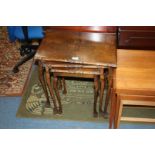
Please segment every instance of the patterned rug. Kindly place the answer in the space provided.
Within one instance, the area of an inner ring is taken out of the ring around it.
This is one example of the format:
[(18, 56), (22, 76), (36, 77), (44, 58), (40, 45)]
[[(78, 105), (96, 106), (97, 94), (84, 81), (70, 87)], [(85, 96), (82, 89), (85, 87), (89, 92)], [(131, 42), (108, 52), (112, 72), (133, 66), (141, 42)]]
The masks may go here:
[(0, 27), (0, 96), (18, 96), (22, 95), (29, 73), (32, 63), (33, 60), (31, 60), (27, 62), (20, 67), (19, 66), (20, 71), (17, 73), (16, 74), (12, 72), (12, 69), (15, 64), (19, 61), (21, 57), (19, 52), (17, 43), (10, 43), (8, 38), (7, 29), (6, 27)]
[(60, 94), (63, 108), (63, 114), (59, 115), (54, 115), (51, 106), (50, 108), (46, 108), (44, 107), (46, 100), (40, 83), (38, 79), (37, 69), (34, 69), (30, 80), (27, 86), (27, 89), (22, 99), (22, 103), (21, 103), (17, 113), (17, 117), (41, 118), (46, 119), (60, 119), (67, 120), (92, 121), (96, 121), (103, 122), (103, 117), (94, 118), (93, 115), (93, 83), (91, 80), (85, 81), (87, 80), (71, 79), (66, 79), (67, 94), (65, 96), (62, 92), (62, 90), (60, 90)]
[[(34, 70), (28, 83), (27, 88), (24, 95), (22, 99), (22, 101), (17, 112), (17, 117), (35, 118), (48, 119), (72, 120), (82, 121), (101, 122), (108, 121), (108, 119), (105, 119), (101, 116), (94, 118), (93, 115), (93, 81), (89, 80), (73, 79), (66, 79), (67, 93), (66, 95), (62, 94), (62, 91), (60, 90), (61, 99), (63, 107), (63, 114), (61, 115), (53, 115), (53, 113), (52, 108), (46, 108), (44, 107), (46, 100), (38, 78), (37, 68), (34, 68)], [(155, 118), (155, 109), (149, 108), (145, 109), (147, 108), (139, 107), (141, 108), (135, 107), (125, 107), (123, 111), (123, 116), (151, 117)], [(103, 93), (106, 94), (106, 91)]]

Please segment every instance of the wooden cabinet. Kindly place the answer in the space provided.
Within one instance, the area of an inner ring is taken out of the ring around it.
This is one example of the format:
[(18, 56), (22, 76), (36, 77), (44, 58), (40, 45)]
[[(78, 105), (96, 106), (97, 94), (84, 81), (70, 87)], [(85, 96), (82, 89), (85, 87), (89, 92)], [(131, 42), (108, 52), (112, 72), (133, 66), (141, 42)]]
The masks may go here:
[(118, 48), (131, 49), (155, 49), (155, 26), (121, 26), (119, 27), (118, 28), (118, 34), (117, 32), (118, 38), (117, 42), (118, 44)]

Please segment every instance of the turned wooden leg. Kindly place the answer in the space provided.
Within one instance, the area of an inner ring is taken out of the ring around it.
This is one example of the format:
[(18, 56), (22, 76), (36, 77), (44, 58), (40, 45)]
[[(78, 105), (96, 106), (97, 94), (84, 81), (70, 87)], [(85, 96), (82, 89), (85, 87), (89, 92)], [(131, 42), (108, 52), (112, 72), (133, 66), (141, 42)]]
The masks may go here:
[[(49, 89), (50, 94), (53, 101), (53, 113), (56, 114), (58, 113), (58, 109), (56, 104), (56, 100), (54, 94), (51, 84), (53, 84), (51, 82), (49, 69), (47, 67), (46, 69), (46, 77), (47, 85)], [(52, 106), (52, 105), (51, 104), (51, 106)]]
[(57, 76), (54, 75), (53, 81), (53, 85), (57, 99), (58, 100), (59, 108), (58, 107), (59, 111), (59, 114), (63, 113), (62, 112), (62, 107), (60, 95), (58, 89), (57, 84), (57, 80), (58, 80)]
[(95, 76), (94, 79), (94, 102), (93, 113), (94, 117), (97, 117), (98, 116), (97, 107), (97, 102), (99, 87), (99, 83), (98, 78), (99, 80), (98, 76)]
[(116, 95), (113, 89), (111, 87), (111, 99), (110, 110), (109, 123), (109, 128), (111, 129), (113, 127), (115, 112), (115, 106), (116, 102), (115, 104), (116, 100)]
[(62, 76), (62, 78), (58, 78), (57, 82), (57, 86), (59, 90), (62, 90), (62, 86), (63, 88), (63, 94), (67, 94), (66, 83), (65, 84), (65, 80)]
[(103, 105), (103, 101), (104, 89), (104, 72), (103, 74), (104, 70), (102, 68), (100, 78), (100, 98), (99, 111), (100, 114), (103, 115), (103, 110), (102, 109)]
[(63, 88), (63, 94), (67, 94), (66, 83), (64, 78), (62, 78)]
[(48, 93), (45, 81), (44, 76), (44, 69), (41, 61), (38, 61), (38, 73), (40, 82), (42, 86), (43, 90), (45, 94), (46, 100), (47, 101), (45, 106), (48, 107), (50, 107), (50, 102)]
[(110, 67), (108, 70), (108, 75), (106, 75), (106, 79), (108, 80), (108, 88), (105, 101), (104, 112), (104, 117), (107, 118), (108, 116), (108, 112), (107, 111), (110, 99), (111, 99), (111, 92), (112, 94), (111, 90), (113, 90), (110, 88), (113, 88), (113, 68)]
[(62, 90), (62, 81), (60, 77), (59, 77), (57, 81), (57, 86), (59, 90)]

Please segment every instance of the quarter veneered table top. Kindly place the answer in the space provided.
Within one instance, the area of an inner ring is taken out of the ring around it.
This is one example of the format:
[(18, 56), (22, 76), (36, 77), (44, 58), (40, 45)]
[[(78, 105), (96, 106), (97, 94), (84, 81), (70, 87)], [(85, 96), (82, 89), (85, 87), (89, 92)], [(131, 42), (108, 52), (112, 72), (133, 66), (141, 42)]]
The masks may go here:
[(35, 60), (41, 59), (45, 61), (52, 61), (65, 62), (87, 64), (98, 65), (111, 66), (115, 67), (116, 65), (116, 38), (115, 34), (111, 33), (96, 33), (82, 32), (62, 31), (53, 30), (53, 31), (48, 32), (42, 42), (35, 56)]

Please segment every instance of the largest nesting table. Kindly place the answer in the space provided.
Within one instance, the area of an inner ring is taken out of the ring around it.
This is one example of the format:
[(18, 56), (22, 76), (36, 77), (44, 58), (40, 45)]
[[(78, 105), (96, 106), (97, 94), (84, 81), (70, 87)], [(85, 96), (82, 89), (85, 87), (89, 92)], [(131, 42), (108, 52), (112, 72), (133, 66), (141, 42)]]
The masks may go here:
[[(43, 88), (47, 101), (47, 106), (52, 105), (54, 114), (61, 113), (63, 112), (62, 108), (61, 101), (57, 85), (57, 81), (59, 76), (65, 77), (66, 76), (72, 77), (89, 78), (94, 78), (94, 116), (98, 115), (97, 108), (96, 110), (98, 96), (100, 96), (99, 113), (103, 113), (102, 107), (104, 87), (104, 69), (107, 68), (111, 69), (116, 67), (116, 37), (114, 33), (102, 33), (86, 32), (82, 32), (64, 31), (52, 30), (54, 31), (47, 32), (35, 56), (35, 60), (38, 62), (39, 78)], [(50, 103), (48, 92), (49, 88), (50, 95), (54, 103)], [(53, 75), (53, 82), (51, 82), (50, 77), (51, 72)], [(107, 113), (107, 105), (103, 112)]]

